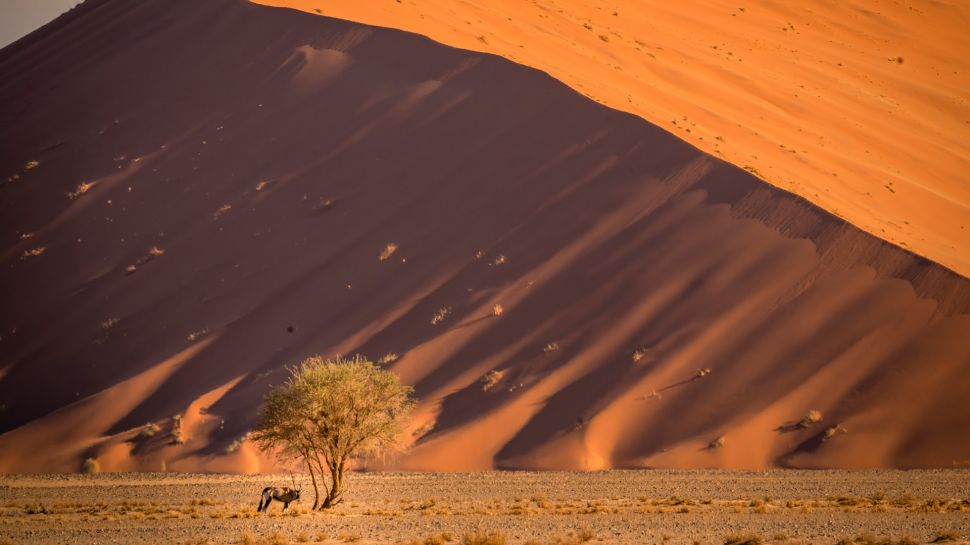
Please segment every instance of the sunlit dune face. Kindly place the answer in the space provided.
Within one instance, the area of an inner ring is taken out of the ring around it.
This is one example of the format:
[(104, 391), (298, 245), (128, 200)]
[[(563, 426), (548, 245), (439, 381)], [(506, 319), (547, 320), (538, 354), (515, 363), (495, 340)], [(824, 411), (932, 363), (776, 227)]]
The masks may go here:
[(970, 50), (970, 5), (958, 2), (914, 6), (885, 2), (848, 1), (833, 5), (798, 5), (791, 3), (700, 1), (695, 2), (562, 0), (468, 2), (451, 0), (256, 0), (261, 3), (420, 33), (449, 45), (496, 54), (545, 71), (597, 102), (644, 117), (704, 150), (748, 170), (767, 181), (802, 196), (867, 231), (967, 275), (970, 271), (970, 188), (964, 180), (970, 168), (970, 60), (960, 53)]

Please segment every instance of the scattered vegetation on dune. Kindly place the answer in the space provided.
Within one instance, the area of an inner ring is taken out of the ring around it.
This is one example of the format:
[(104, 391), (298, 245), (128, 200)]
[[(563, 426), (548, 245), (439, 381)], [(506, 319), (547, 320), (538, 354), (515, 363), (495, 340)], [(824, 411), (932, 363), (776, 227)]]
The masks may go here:
[(798, 423), (798, 428), (807, 428), (821, 421), (822, 419), (822, 414), (819, 410), (811, 409)]
[(37, 257), (45, 253), (47, 247), (36, 247), (36, 248), (25, 250), (21, 256), (22, 261), (31, 257)]
[(505, 374), (500, 371), (495, 370), (491, 370), (481, 377), (480, 382), (482, 386), (483, 391), (488, 391), (495, 387), (502, 379)]
[(378, 360), (378, 363), (382, 365), (387, 365), (394, 362), (398, 360), (399, 358), (398, 354), (391, 352), (387, 353)]
[(139, 432), (139, 436), (143, 438), (149, 438), (153, 437), (158, 434), (161, 430), (160, 426), (154, 423), (147, 423)]
[(431, 321), (431, 325), (437, 325), (445, 320), (450, 313), (450, 308), (446, 307), (442, 307), (435, 313)]
[(492, 309), (491, 315), (496, 317), (502, 315), (504, 311), (504, 308), (499, 304), (495, 304)]
[(398, 245), (394, 243), (387, 243), (380, 253), (379, 256), (379, 261), (383, 262), (389, 259), (398, 249)]
[(185, 443), (185, 439), (183, 427), (183, 416), (180, 414), (175, 414), (172, 418), (172, 428), (170, 432), (171, 440), (171, 445), (180, 445)]
[(66, 194), (70, 200), (74, 200), (87, 193), (96, 185), (96, 182), (82, 182), (77, 186), (75, 190)]
[(96, 474), (101, 472), (100, 464), (97, 459), (89, 457), (84, 460), (82, 464), (81, 471), (84, 474)]

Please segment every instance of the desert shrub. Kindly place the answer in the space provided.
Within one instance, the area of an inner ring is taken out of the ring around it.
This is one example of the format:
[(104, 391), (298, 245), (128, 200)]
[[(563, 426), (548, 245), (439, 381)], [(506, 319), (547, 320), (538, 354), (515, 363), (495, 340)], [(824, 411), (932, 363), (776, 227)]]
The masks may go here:
[(436, 325), (444, 321), (450, 313), (450, 308), (444, 307), (437, 310), (431, 321), (431, 325)]
[(558, 343), (554, 342), (549, 342), (544, 346), (543, 351), (543, 352), (547, 354), (553, 352), (558, 351), (560, 347), (559, 347)]
[(178, 445), (185, 443), (185, 438), (183, 428), (183, 416), (180, 414), (175, 414), (172, 418), (172, 428), (170, 434), (171, 438), (171, 444)]
[[(355, 459), (382, 452), (400, 444), (403, 425), (414, 406), (411, 387), (400, 384), (397, 375), (382, 369), (363, 357), (324, 359), (318, 356), (304, 360), (300, 366), (290, 370), (289, 380), (266, 396), (251, 438), (265, 451), (275, 451), (282, 459), (300, 459), (309, 469), (315, 495), (313, 508), (330, 508), (339, 502), (342, 494), (346, 472)], [(324, 496), (321, 504), (318, 477), (324, 488)], [(329, 476), (329, 483), (324, 480), (325, 475)]]
[(398, 360), (399, 358), (398, 354), (391, 352), (381, 357), (377, 362), (382, 365), (387, 365), (394, 362)]
[(506, 545), (507, 541), (505, 536), (502, 532), (495, 530), (491, 531), (475, 530), (475, 531), (467, 533), (462, 537), (462, 545)]
[(498, 384), (503, 377), (503, 373), (499, 371), (495, 370), (491, 370), (480, 378), (480, 382), (482, 386), (483, 391), (488, 391)]
[(99, 462), (94, 458), (89, 457), (84, 460), (81, 468), (81, 472), (85, 474), (96, 474), (101, 472), (101, 468)]
[(812, 409), (798, 422), (798, 427), (802, 428), (806, 428), (811, 426), (821, 421), (822, 419), (822, 414), (819, 410)]
[(492, 309), (491, 315), (496, 317), (502, 315), (504, 311), (504, 308), (499, 304), (495, 304)]
[(754, 535), (730, 535), (724, 537), (724, 545), (763, 545), (764, 541), (760, 536)]
[(723, 435), (718, 437), (712, 441), (708, 444), (707, 448), (712, 450), (716, 449), (721, 448), (726, 444), (727, 438)]
[(379, 261), (385, 261), (389, 259), (396, 251), (398, 249), (398, 245), (394, 243), (387, 243), (379, 255)]
[(157, 424), (153, 423), (148, 423), (139, 431), (139, 436), (143, 438), (149, 438), (153, 437), (159, 433), (161, 429)]
[(937, 543), (954, 541), (958, 541), (962, 539), (962, 536), (958, 533), (954, 531), (940, 531), (935, 534), (933, 541), (931, 539), (931, 543)]

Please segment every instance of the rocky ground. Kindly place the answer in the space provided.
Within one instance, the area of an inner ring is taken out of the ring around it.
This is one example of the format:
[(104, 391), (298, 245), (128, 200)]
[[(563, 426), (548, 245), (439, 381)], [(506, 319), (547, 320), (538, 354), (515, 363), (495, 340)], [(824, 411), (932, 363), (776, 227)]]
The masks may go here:
[(284, 516), (278, 503), (266, 514), (255, 514), (260, 489), (266, 485), (288, 486), (290, 476), (135, 474), (13, 476), (0, 478), (0, 544), (244, 544), (301, 542), (443, 544), (448, 543), (529, 544), (610, 543), (724, 544), (733, 535), (782, 544), (891, 543), (963, 542), (970, 533), (970, 470), (902, 471), (769, 471), (765, 472), (652, 470), (593, 472), (493, 472), (466, 474), (352, 474), (345, 502), (328, 513), (309, 512), (312, 493), (304, 482), (305, 500)]

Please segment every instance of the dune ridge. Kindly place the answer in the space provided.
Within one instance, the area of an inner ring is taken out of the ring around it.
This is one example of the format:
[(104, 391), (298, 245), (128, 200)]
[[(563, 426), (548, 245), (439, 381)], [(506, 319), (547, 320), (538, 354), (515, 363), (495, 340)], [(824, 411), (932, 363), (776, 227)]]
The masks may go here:
[(822, 6), (760, 1), (696, 0), (672, 3), (659, 0), (499, 0), (484, 2), (441, 0), (253, 0), (261, 3), (419, 33), (448, 45), (495, 54), (543, 70), (599, 103), (643, 117), (703, 150), (746, 169), (762, 179), (801, 196), (866, 231), (970, 276), (970, 190), (965, 180), (970, 165), (970, 60), (956, 52), (970, 49), (970, 6), (963, 2), (946, 1), (917, 5), (881, 0), (852, 0)]
[[(967, 464), (970, 345), (970, 281), (922, 257), (898, 248), (635, 117), (597, 104), (543, 73), (490, 55), (450, 48), (420, 36), (234, 0), (188, 3), (92, 0), (0, 53), (0, 173), (0, 282), (0, 472), (74, 471), (85, 456), (99, 457), (105, 469), (151, 469), (273, 471), (277, 466), (243, 441), (262, 394), (284, 376), (284, 367), (312, 354), (398, 355), (388, 366), (415, 387), (422, 402), (411, 432), (412, 450), (370, 466), (407, 469), (678, 467), (935, 467)], [(98, 416), (77, 411), (180, 353), (189, 355), (136, 403)], [(167, 426), (173, 414), (188, 414), (193, 432), (182, 446), (138, 436), (147, 421)], [(70, 445), (43, 423), (50, 419), (106, 419)], [(820, 423), (791, 428), (811, 409), (822, 411)], [(57, 460), (34, 456), (25, 446), (61, 450)], [(481, 378), (494, 369), (500, 378), (487, 388)]]

